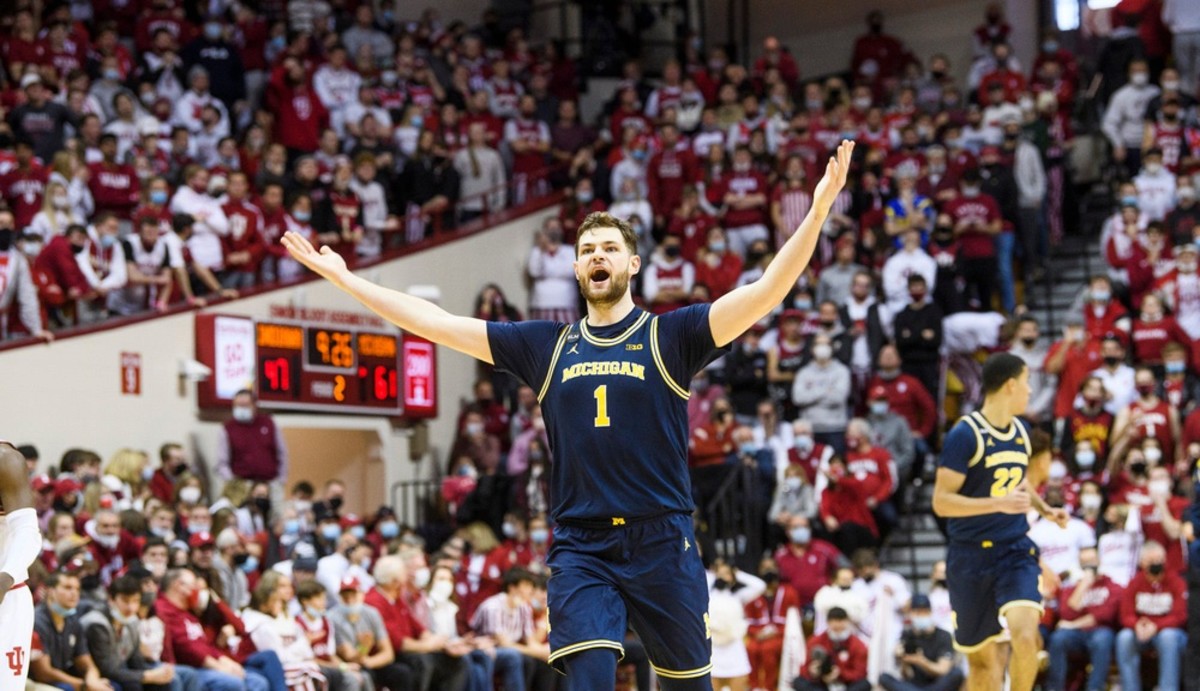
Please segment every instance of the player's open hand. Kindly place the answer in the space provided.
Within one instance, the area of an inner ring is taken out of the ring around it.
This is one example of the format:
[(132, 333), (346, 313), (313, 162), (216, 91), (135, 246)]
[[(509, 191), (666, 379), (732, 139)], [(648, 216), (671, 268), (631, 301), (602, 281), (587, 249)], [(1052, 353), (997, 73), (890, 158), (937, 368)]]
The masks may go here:
[(348, 272), (344, 258), (328, 246), (324, 246), (318, 251), (308, 239), (298, 233), (289, 231), (282, 237), (281, 242), (293, 258), (317, 274), (338, 285)]
[(850, 167), (852, 155), (855, 146), (855, 142), (851, 140), (843, 140), (834, 155), (829, 160), (824, 174), (815, 189), (813, 196), (814, 206), (819, 209), (829, 210), (837, 196), (845, 185)]

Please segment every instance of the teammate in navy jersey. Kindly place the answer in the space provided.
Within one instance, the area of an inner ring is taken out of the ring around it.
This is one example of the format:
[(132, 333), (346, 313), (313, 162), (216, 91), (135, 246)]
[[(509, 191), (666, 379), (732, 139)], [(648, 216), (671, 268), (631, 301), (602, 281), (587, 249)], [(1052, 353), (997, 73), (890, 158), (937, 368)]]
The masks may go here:
[[(1039, 622), (1042, 612), (1038, 547), (1027, 536), (1030, 507), (1065, 529), (1069, 516), (1063, 509), (1051, 509), (1036, 495), (1028, 479), (1030, 460), (1043, 450), (1033, 448), (1026, 423), (1017, 416), (1024, 412), (1030, 396), (1029, 373), (1022, 359), (1006, 352), (990, 356), (983, 366), (984, 403), (979, 410), (961, 418), (946, 436), (937, 473), (933, 499), (934, 513), (948, 519), (947, 582), (953, 611), (955, 646), (967, 655), (970, 667), (967, 690), (1002, 689), (1007, 665), (1013, 691), (1030, 691), (1038, 673)], [(1006, 619), (1011, 640), (1011, 653), (997, 640), (1004, 636), (999, 617)]]
[(641, 266), (634, 232), (628, 223), (600, 212), (591, 215), (578, 228), (575, 273), (589, 310), (585, 319), (569, 324), (542, 321), (500, 323), (455, 316), (426, 301), (370, 283), (347, 270), (344, 260), (327, 246), (317, 252), (305, 238), (290, 232), (282, 240), (293, 257), (399, 327), (511, 372), (538, 393), (552, 450), (551, 490), (555, 540), (547, 561), (552, 573), (548, 586), (551, 664), (567, 674), (569, 689), (612, 690), (627, 623), (640, 635), (663, 690), (711, 690), (707, 583), (692, 527), (693, 506), (687, 469), (687, 401), (689, 380), (722, 349), (783, 301), (808, 263), (831, 205), (844, 185), (854, 145), (845, 140), (828, 163), (808, 215), (759, 280), (724, 295), (712, 305), (695, 305), (656, 316), (635, 307), (628, 285)]

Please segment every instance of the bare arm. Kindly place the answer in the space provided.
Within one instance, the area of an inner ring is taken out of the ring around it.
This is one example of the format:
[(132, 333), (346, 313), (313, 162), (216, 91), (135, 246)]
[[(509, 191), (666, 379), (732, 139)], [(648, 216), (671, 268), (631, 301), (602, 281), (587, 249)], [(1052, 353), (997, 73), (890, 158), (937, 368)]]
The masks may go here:
[(453, 315), (428, 301), (374, 284), (350, 272), (341, 256), (328, 247), (324, 247), (318, 252), (303, 236), (290, 232), (283, 237), (283, 242), (293, 258), (328, 280), (380, 316), (405, 330), (490, 364), (494, 364), (487, 333), (486, 321)]
[(709, 320), (714, 341), (719, 347), (730, 343), (782, 301), (808, 264), (820, 235), (820, 230), (836, 197), (844, 186), (849, 169), (854, 142), (844, 140), (828, 163), (825, 174), (814, 193), (812, 206), (804, 221), (784, 245), (759, 280), (741, 287), (721, 297), (710, 307)]

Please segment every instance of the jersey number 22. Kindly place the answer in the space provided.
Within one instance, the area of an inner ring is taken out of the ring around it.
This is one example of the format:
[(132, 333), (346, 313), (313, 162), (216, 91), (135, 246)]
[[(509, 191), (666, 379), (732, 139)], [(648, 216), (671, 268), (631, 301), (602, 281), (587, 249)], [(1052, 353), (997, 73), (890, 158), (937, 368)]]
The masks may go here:
[(1023, 469), (1019, 467), (1007, 468), (997, 468), (994, 474), (994, 480), (991, 490), (991, 497), (1001, 497), (1006, 496), (1012, 492), (1022, 480), (1024, 473)]

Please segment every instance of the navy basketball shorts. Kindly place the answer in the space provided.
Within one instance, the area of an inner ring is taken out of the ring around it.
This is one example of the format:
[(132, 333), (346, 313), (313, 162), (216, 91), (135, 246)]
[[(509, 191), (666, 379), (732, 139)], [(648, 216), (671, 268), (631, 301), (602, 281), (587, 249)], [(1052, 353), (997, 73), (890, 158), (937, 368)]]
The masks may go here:
[(708, 623), (708, 589), (705, 571), (698, 550), (690, 514), (671, 513), (637, 522), (614, 518), (612, 527), (559, 525), (554, 528), (554, 541), (546, 562), (552, 571), (548, 584), (550, 664), (564, 672), (563, 660), (575, 652), (607, 647), (623, 657), (627, 624), (639, 634), (655, 672), (660, 677), (674, 679), (699, 678), (711, 673), (711, 646)]
[(976, 543), (951, 543), (947, 550), (947, 581), (954, 622), (954, 645), (960, 652), (975, 653), (1004, 633), (1000, 618), (1012, 607), (1027, 606), (1042, 610), (1042, 596), (1039, 589), (1041, 574), (1038, 548), (1029, 538), (1023, 537), (1016, 541), (994, 545), (990, 542)]

